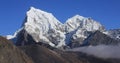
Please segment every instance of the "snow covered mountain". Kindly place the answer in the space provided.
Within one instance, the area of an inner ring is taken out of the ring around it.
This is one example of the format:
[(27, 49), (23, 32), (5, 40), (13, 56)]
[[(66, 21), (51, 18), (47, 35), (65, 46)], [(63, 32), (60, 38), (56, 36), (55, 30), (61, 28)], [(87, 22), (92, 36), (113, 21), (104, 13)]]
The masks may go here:
[(120, 40), (120, 29), (112, 29), (105, 32), (105, 34), (106, 34), (112, 38), (118, 40)]
[(42, 42), (47, 43), (52, 46), (57, 46), (55, 47), (64, 46), (65, 45), (64, 38), (65, 40), (65, 36), (62, 30), (63, 29), (62, 25), (64, 24), (60, 23), (60, 21), (59, 21), (50, 13), (45, 12), (41, 10), (33, 8), (32, 6), (31, 8), (27, 13), (27, 18), (23, 26), (24, 26), (24, 28), (27, 32), (27, 33), (31, 35), (36, 42)]
[[(97, 22), (94, 20), (90, 18), (88, 18), (81, 16), (77, 15), (67, 20), (65, 24), (65, 28), (67, 36), (67, 41), (66, 42), (72, 47), (76, 47), (83, 44), (83, 41), (92, 33), (98, 30), (102, 32), (105, 30), (103, 25), (102, 25), (98, 22)], [(69, 42), (71, 43), (68, 43)]]
[[(58, 48), (65, 46), (72, 43), (73, 47), (77, 45), (75, 44), (83, 44), (83, 40), (86, 38), (92, 33), (98, 30), (100, 31), (104, 31), (105, 30), (103, 26), (98, 22), (94, 21), (93, 19), (84, 17), (77, 15), (76, 15), (71, 18), (70, 18), (63, 24), (58, 20), (50, 13), (43, 11), (39, 9), (37, 9), (33, 7), (32, 6), (28, 12), (27, 12), (25, 21), (24, 22), (22, 25), (21, 29), (20, 29), (16, 32), (15, 33), (13, 36), (7, 36), (8, 39), (12, 39), (15, 43), (22, 43), (19, 45), (25, 45), (24, 41), (25, 42), (30, 43), (31, 38), (31, 36), (33, 40), (31, 41), (38, 43), (40, 42), (51, 45), (52, 46)], [(22, 42), (21, 40), (22, 37)]]

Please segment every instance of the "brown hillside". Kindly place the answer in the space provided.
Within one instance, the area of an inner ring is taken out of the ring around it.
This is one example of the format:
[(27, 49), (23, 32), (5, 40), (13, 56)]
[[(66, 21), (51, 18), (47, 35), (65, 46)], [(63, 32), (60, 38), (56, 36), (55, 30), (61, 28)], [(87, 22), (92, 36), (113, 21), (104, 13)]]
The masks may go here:
[(15, 46), (12, 44), (12, 42), (3, 37), (0, 36), (0, 63), (33, 63), (33, 62), (25, 53), (20, 50)]

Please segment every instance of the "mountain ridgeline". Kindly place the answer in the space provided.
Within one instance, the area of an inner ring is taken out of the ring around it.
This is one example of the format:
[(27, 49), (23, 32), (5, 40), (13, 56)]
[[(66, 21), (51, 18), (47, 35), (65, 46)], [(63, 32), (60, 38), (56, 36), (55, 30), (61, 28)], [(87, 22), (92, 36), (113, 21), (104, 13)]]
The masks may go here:
[(22, 27), (16, 32), (15, 33), (13, 36), (7, 36), (7, 38), (13, 40), (13, 42), (17, 45), (24, 45), (36, 43), (42, 42), (41, 43), (47, 44), (53, 47), (58, 48), (64, 48), (65, 46), (74, 47), (72, 48), (77, 47), (78, 47), (84, 44), (85, 43), (84, 40), (90, 35), (96, 31), (99, 31), (104, 33), (105, 31), (106, 33), (104, 26), (102, 25), (98, 22), (90, 18), (88, 18), (78, 15), (76, 15), (71, 18), (70, 18), (63, 24), (58, 20), (50, 13), (43, 11), (39, 9), (37, 9), (33, 7), (32, 6), (28, 12), (27, 12), (25, 21), (24, 22), (22, 25)]
[[(96, 47), (99, 45), (102, 46), (100, 45), (108, 46), (107, 48), (112, 45), (113, 46), (117, 46), (114, 48), (119, 48), (120, 36), (120, 29), (108, 30), (104, 29), (106, 28), (98, 22), (94, 20), (91, 18), (84, 17), (79, 15), (76, 15), (68, 19), (64, 24), (62, 23), (53, 16), (52, 14), (33, 7), (32, 7), (28, 10), (30, 11), (27, 11), (25, 19), (20, 29), (15, 32), (14, 35), (7, 35), (6, 37), (7, 39), (0, 37), (0, 63), (120, 63), (119, 58), (105, 58), (97, 57), (97, 55), (96, 54), (101, 54), (98, 52), (103, 52), (105, 51), (100, 51), (101, 50), (104, 50), (104, 46), (103, 48), (99, 47), (101, 49), (96, 49), (99, 50), (95, 55), (93, 52), (91, 55), (88, 52), (94, 51), (94, 47)], [(76, 49), (80, 51), (72, 51)], [(114, 52), (111, 51), (111, 56)], [(14, 44), (13, 45), (11, 41), (13, 41)]]

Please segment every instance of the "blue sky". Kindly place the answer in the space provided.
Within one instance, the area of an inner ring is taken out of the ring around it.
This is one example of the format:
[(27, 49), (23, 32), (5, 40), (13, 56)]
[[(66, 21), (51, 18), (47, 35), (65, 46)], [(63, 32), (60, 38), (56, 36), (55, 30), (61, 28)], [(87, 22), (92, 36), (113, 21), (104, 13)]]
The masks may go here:
[(69, 18), (77, 14), (82, 15), (80, 16), (90, 17), (104, 25), (106, 28), (107, 29), (113, 29), (120, 28), (120, 0), (1, 0), (0, 3), (0, 35), (5, 35), (12, 34), (18, 29), (21, 27), (22, 23), (23, 22), (25, 17), (26, 11), (28, 11), (31, 6), (36, 7), (34, 8), (38, 8), (45, 11), (53, 13), (54, 16), (63, 23)]

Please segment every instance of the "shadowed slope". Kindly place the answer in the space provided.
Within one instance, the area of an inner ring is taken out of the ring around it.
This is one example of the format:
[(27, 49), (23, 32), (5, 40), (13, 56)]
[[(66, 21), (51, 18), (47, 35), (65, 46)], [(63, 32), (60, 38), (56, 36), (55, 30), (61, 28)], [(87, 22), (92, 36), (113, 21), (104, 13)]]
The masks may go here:
[(68, 62), (64, 60), (61, 56), (58, 56), (60, 55), (55, 52), (49, 49), (39, 45), (29, 45), (27, 46), (23, 46), (19, 47), (24, 51), (25, 51), (26, 55), (27, 53), (29, 57), (30, 56), (35, 62), (36, 63), (68, 63)]
[(33, 63), (31, 59), (23, 52), (13, 45), (11, 41), (9, 41), (3, 37), (0, 36), (0, 63)]
[(103, 44), (104, 45), (118, 45), (119, 41), (112, 38), (106, 35), (99, 31), (96, 31), (96, 32), (92, 34), (87, 38), (86, 39), (84, 42), (86, 43), (84, 44), (90, 45), (94, 45), (94, 46)]
[(20, 48), (29, 56), (32, 58), (35, 63), (114, 63), (114, 60), (113, 62), (106, 60), (102, 59), (89, 55), (79, 52), (70, 52), (62, 51), (57, 49), (51, 50), (43, 46), (37, 44), (35, 45), (36, 44), (32, 45), (22, 46)]

